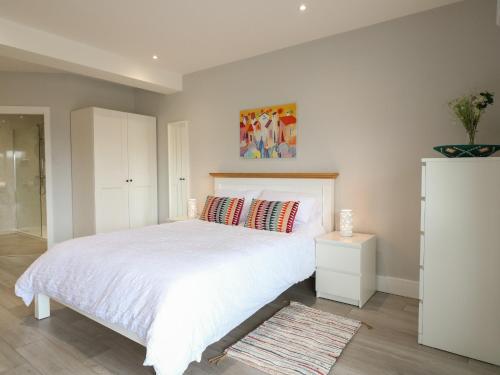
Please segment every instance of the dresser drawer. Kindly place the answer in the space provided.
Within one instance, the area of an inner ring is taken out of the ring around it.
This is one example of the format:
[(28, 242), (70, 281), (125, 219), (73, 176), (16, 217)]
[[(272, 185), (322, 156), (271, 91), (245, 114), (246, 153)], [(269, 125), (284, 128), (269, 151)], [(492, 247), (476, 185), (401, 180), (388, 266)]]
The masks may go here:
[(326, 293), (330, 295), (337, 296), (354, 300), (359, 300), (360, 296), (360, 280), (359, 276), (349, 275), (325, 269), (318, 268), (316, 272), (316, 290), (321, 293)]
[(321, 243), (317, 243), (316, 248), (316, 263), (317, 267), (343, 272), (356, 274), (360, 274), (360, 250), (355, 248), (344, 247)]

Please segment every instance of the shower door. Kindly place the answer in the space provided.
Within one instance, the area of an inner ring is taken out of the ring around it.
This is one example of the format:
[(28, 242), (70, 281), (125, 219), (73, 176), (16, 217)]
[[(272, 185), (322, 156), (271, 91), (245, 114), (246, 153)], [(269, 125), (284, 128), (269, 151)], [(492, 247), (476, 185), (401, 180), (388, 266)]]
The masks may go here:
[(29, 234), (42, 237), (47, 236), (44, 229), (45, 223), (45, 201), (45, 192), (43, 168), (43, 142), (41, 125), (28, 125), (14, 129), (14, 136), (15, 172), (16, 180), (16, 212), (17, 230)]

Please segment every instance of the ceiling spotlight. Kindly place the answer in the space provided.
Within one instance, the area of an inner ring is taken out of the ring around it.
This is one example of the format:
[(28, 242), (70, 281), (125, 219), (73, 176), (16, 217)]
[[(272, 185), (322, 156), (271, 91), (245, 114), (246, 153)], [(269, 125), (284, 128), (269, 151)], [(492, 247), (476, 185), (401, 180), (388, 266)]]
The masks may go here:
[(307, 8), (306, 4), (302, 4), (299, 6), (299, 10), (302, 12), (304, 12)]
[(153, 55), (152, 57), (155, 61), (156, 59), (157, 61), (158, 57), (157, 55)]

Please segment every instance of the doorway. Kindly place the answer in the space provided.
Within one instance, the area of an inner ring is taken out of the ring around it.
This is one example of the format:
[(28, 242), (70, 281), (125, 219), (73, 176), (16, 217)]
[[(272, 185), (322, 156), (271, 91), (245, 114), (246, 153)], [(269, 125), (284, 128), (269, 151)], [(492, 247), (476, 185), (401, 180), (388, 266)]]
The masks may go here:
[(14, 247), (22, 252), (28, 250), (22, 248), (25, 241), (27, 248), (32, 249), (35, 242), (37, 249), (50, 247), (53, 242), (51, 181), (50, 176), (50, 124), (49, 109), (45, 107), (0, 107), (0, 233), (10, 247), (2, 251), (10, 251), (13, 243), (18, 244)]
[(0, 256), (12, 259), (16, 257), (36, 256), (47, 249), (45, 167), (44, 116), (39, 114), (0, 114)]
[(0, 233), (16, 232), (45, 239), (47, 238), (46, 221), (45, 161), (44, 130), (43, 115), (10, 115), (0, 114)]
[(168, 129), (168, 162), (169, 184), (169, 219), (183, 218), (187, 217), (187, 202), (190, 194), (189, 167), (189, 150), (188, 121), (179, 121), (181, 122), (170, 123), (167, 125)]

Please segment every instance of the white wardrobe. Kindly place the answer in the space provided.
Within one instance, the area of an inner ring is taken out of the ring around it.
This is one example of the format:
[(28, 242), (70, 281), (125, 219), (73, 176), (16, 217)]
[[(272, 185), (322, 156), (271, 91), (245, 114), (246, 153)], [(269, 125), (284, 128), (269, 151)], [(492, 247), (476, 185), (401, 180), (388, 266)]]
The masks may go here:
[(420, 281), (419, 343), (494, 364), (500, 365), (500, 158), (463, 158), (459, 159), (423, 159), (422, 171)]
[(157, 182), (156, 119), (157, 118), (93, 107), (72, 111), (71, 116), (72, 178), (73, 200), (73, 231), (75, 237), (155, 224), (158, 222), (157, 198)]

